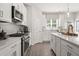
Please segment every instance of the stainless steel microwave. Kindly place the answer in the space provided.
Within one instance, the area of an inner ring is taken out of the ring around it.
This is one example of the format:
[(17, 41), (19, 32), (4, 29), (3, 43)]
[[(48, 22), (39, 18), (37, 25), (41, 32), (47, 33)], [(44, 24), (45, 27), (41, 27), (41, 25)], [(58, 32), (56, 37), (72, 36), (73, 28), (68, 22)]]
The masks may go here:
[(14, 6), (12, 6), (12, 21), (15, 22), (19, 22), (17, 21), (21, 22), (23, 19), (23, 14), (14, 8), (17, 8)]

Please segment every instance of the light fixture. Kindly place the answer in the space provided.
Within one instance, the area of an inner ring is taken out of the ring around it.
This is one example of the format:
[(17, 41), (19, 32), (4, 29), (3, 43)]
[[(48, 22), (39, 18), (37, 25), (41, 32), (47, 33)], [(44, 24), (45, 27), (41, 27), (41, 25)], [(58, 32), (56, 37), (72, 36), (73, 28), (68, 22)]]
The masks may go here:
[(69, 9), (69, 4), (67, 4), (67, 16), (69, 17), (70, 16)]

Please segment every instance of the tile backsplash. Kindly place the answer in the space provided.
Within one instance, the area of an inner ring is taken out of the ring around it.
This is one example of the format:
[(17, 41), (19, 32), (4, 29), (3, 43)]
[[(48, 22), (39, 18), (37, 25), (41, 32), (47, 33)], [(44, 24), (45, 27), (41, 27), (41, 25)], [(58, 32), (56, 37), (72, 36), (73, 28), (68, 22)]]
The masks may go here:
[(3, 17), (3, 12), (4, 11), (0, 10), (0, 17)]
[(17, 33), (17, 32), (19, 29), (19, 27), (14, 24), (8, 23), (4, 23), (0, 22), (0, 26), (4, 31), (5, 32), (8, 34)]

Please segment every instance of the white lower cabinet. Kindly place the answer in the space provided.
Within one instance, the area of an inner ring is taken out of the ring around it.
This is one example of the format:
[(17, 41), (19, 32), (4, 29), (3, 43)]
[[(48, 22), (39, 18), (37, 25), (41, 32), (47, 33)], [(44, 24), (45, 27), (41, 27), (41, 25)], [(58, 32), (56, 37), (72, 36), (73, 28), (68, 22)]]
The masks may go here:
[(3, 49), (0, 50), (0, 56), (10, 56), (10, 50), (7, 46), (7, 48)]
[(62, 40), (61, 41), (61, 56), (67, 56), (67, 49), (68, 51), (66, 44), (66, 42)]
[(79, 55), (74, 52), (68, 49), (67, 54), (67, 56), (77, 56)]
[(78, 53), (79, 49), (79, 48), (63, 40), (61, 40), (61, 56), (78, 56), (79, 54), (78, 55), (79, 51)]
[(67, 48), (62, 46), (61, 49), (61, 56), (67, 56)]
[(19, 42), (15, 42), (5, 48), (0, 50), (0, 56), (21, 56), (21, 40), (17, 41)]
[(55, 43), (56, 47), (55, 48), (56, 52), (56, 56), (60, 56), (60, 38), (58, 37), (56, 37), (56, 42)]
[(21, 39), (18, 43), (17, 41), (17, 56), (21, 56)]
[(56, 52), (55, 47), (56, 47), (55, 44), (55, 36), (53, 35), (51, 35), (51, 41), (50, 39), (51, 48), (52, 48), (54, 52)]
[(57, 56), (61, 55), (60, 54), (60, 38), (54, 35), (51, 35), (51, 40), (50, 41), (51, 47)]
[(17, 42), (10, 47), (11, 50), (10, 53), (11, 56), (21, 56), (21, 41)]
[(50, 41), (51, 47), (56, 55), (57, 56), (79, 56), (79, 47), (69, 42), (68, 42), (61, 38), (57, 36), (53, 35), (51, 35), (51, 40)]
[(17, 50), (16, 49), (12, 49), (12, 51), (10, 51), (10, 56), (17, 56)]
[(16, 42), (16, 44), (14, 44), (9, 48), (11, 49), (10, 54), (12, 56), (21, 56), (21, 41), (17, 41), (19, 42)]
[(14, 45), (13, 43), (10, 47), (10, 55), (12, 56), (16, 56), (17, 55), (17, 51), (16, 46), (17, 48), (16, 42)]

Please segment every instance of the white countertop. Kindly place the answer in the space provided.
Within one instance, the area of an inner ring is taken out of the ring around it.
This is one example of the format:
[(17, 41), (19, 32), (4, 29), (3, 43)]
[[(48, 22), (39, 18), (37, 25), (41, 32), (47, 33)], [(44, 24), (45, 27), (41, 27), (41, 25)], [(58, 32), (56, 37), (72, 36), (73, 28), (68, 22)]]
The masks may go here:
[(56, 32), (52, 33), (50, 33), (61, 38), (66, 41), (75, 45), (79, 46), (79, 36), (70, 36), (66, 35)]
[(6, 47), (7, 47), (13, 43), (21, 39), (21, 37), (10, 37), (4, 40), (0, 40), (0, 50)]

